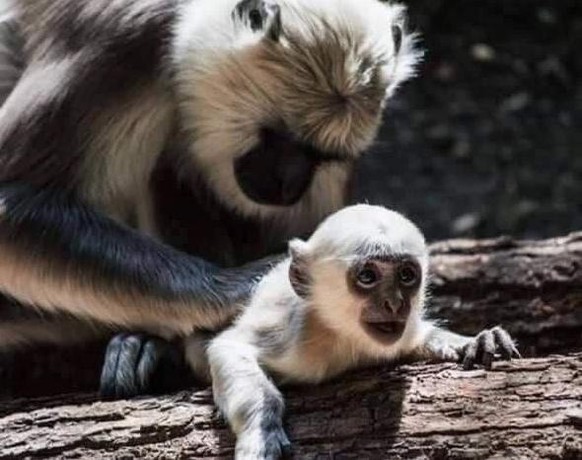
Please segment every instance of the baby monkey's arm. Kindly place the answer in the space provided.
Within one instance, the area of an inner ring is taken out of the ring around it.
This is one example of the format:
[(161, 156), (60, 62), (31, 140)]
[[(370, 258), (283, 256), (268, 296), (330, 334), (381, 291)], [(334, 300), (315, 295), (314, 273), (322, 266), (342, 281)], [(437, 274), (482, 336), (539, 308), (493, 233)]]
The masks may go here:
[(500, 354), (503, 359), (519, 358), (521, 357), (510, 335), (500, 326), (484, 330), (475, 336), (470, 337), (457, 334), (425, 322), (424, 327), (425, 338), (423, 344), (414, 351), (414, 355), (420, 358), (457, 362), (462, 361), (464, 369), (471, 369), (477, 364), (481, 364), (487, 369), (491, 369), (495, 354)]
[(272, 459), (289, 455), (291, 445), (282, 427), (282, 420), (284, 409), (284, 403), (282, 395), (260, 366), (261, 349), (252, 343), (252, 332), (246, 333), (235, 326), (214, 339), (208, 348), (208, 356), (212, 378), (215, 402), (237, 436), (235, 459)]

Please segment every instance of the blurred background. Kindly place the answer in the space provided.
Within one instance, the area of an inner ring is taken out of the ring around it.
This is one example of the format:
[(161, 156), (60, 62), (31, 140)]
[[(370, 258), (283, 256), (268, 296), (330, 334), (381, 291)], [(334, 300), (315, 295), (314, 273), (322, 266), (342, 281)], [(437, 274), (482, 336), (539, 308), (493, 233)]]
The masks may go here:
[(419, 224), (431, 240), (453, 237), (489, 237), (504, 234), (527, 238), (551, 237), (582, 229), (582, 0), (409, 0), (408, 4), (414, 28), (421, 32), (426, 55), (418, 77), (405, 85), (388, 107), (380, 138), (373, 150), (364, 160), (358, 174), (357, 199), (388, 205), (405, 213)]

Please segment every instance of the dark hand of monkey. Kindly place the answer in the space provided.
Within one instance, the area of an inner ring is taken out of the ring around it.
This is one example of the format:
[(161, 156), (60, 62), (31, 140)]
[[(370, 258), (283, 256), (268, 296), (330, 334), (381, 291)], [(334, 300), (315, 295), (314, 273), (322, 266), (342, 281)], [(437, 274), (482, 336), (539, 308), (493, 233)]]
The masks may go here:
[(292, 458), (293, 454), (292, 445), (283, 429), (278, 424), (268, 425), (262, 424), (261, 428), (244, 431), (238, 436), (236, 448), (235, 458), (265, 460), (275, 460)]
[(500, 326), (491, 329), (487, 329), (472, 337), (462, 336), (440, 328), (434, 328), (421, 350), (420, 357), (434, 359), (439, 361), (460, 362), (466, 370), (472, 369), (476, 366), (481, 365), (490, 371), (494, 361), (500, 358), (506, 360), (521, 357), (510, 335)]
[[(145, 334), (120, 334), (111, 340), (106, 350), (100, 383), (100, 393), (103, 398), (114, 398), (118, 399), (129, 398), (146, 394), (163, 394), (185, 389), (195, 383), (190, 367), (184, 362), (183, 349), (175, 344), (160, 338)], [(231, 280), (249, 278), (246, 282), (248, 292), (250, 284), (258, 282), (265, 272), (281, 260), (285, 255), (280, 254), (273, 256), (267, 257), (238, 269), (231, 270), (236, 274), (223, 278), (217, 274), (217, 283), (227, 283)], [(249, 294), (241, 290), (241, 298)]]
[(503, 360), (507, 360), (514, 358), (522, 358), (514, 343), (510, 335), (500, 327), (498, 326), (492, 329), (485, 330), (480, 333), (465, 345), (461, 351), (461, 357), (464, 369), (468, 370), (473, 368), (478, 364), (483, 365), (486, 369), (490, 370), (496, 354), (500, 354)]
[(107, 399), (124, 399), (146, 394), (163, 394), (187, 388), (192, 381), (192, 374), (184, 363), (182, 350), (174, 344), (159, 338), (142, 334), (120, 334), (111, 340), (106, 350), (100, 385), (100, 395)]

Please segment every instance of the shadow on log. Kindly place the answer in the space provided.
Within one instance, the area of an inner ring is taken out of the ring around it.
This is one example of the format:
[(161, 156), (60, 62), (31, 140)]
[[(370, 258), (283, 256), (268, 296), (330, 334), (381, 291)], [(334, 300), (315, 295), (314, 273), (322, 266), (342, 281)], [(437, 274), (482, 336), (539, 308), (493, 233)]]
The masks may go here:
[[(495, 364), (493, 372), (478, 370), (466, 372), (451, 364), (401, 366), (395, 369), (371, 369), (316, 388), (293, 389), (287, 392), (287, 420), (297, 459), (377, 459), (400, 458), (467, 459), (491, 458), (506, 459), (582, 459), (582, 353)], [(124, 458), (232, 458), (234, 439), (214, 411), (210, 392), (205, 390), (152, 399), (112, 402), (95, 402), (91, 396), (65, 396), (58, 398), (6, 402), (0, 406), (0, 459), (37, 458)]]

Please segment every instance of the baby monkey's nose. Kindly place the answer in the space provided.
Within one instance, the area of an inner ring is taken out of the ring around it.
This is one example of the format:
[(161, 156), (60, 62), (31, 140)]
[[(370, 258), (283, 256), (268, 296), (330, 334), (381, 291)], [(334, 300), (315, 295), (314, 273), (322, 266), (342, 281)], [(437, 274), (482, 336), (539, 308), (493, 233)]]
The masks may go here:
[(387, 311), (391, 312), (396, 315), (403, 310), (404, 303), (404, 299), (402, 295), (399, 291), (394, 292), (390, 292), (384, 302), (384, 307)]

